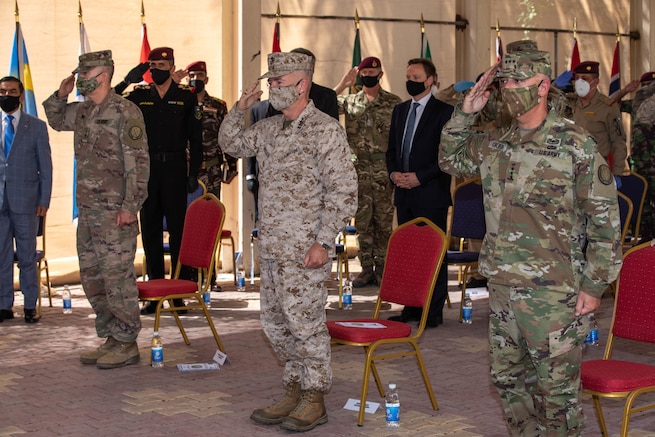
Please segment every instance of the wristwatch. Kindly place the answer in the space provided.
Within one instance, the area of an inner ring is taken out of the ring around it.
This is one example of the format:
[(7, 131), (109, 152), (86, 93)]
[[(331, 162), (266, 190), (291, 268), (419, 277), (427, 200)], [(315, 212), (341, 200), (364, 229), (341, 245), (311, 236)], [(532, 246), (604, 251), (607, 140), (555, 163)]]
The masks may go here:
[(317, 241), (317, 243), (319, 243), (325, 250), (329, 250), (331, 246), (327, 244), (326, 243), (321, 241)]

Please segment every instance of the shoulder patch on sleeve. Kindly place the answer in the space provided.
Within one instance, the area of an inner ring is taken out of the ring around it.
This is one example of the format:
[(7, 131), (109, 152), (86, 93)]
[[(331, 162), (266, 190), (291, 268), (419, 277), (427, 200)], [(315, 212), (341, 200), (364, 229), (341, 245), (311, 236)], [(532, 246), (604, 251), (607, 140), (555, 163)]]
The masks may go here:
[(614, 178), (613, 179), (613, 174), (610, 168), (607, 164), (603, 164), (598, 167), (598, 177), (600, 182), (605, 185), (610, 185), (612, 182)]
[(143, 130), (140, 126), (134, 125), (129, 128), (128, 133), (130, 139), (134, 140), (138, 140), (142, 138), (143, 136)]

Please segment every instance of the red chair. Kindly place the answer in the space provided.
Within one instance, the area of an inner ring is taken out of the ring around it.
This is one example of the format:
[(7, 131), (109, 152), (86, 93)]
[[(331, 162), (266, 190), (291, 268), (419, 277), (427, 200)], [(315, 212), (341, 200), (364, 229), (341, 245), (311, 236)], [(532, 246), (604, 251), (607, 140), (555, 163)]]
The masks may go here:
[[(447, 247), (445, 234), (427, 218), (418, 218), (401, 225), (394, 230), (389, 240), (383, 276), (377, 301), (371, 318), (326, 322), (333, 343), (352, 346), (359, 346), (364, 348), (366, 356), (358, 419), (358, 426), (363, 425), (370, 372), (373, 374), (380, 396), (384, 397), (385, 393), (374, 361), (407, 356), (415, 356), (434, 411), (438, 407), (418, 344), (419, 339), (425, 328), (431, 298), (440, 267), (443, 261)], [(422, 316), (417, 328), (413, 333), (410, 324), (388, 320), (380, 317), (381, 307), (387, 303), (417, 307), (423, 307)], [(351, 324), (380, 324), (384, 328), (372, 328)], [(379, 347), (385, 349), (382, 353), (376, 354)], [(398, 345), (404, 345), (399, 349), (388, 349)], [(405, 345), (411, 346), (410, 350)]]
[[(219, 349), (224, 352), (221, 342), (209, 312), (202, 298), (202, 294), (209, 289), (212, 270), (214, 266), (215, 256), (225, 215), (225, 209), (223, 205), (213, 194), (209, 193), (202, 196), (190, 204), (186, 213), (179, 258), (173, 279), (158, 279), (137, 283), (140, 300), (157, 302), (154, 330), (159, 331), (160, 316), (162, 311), (172, 312), (186, 344), (190, 344), (189, 340), (177, 311), (182, 310), (201, 309), (211, 329)], [(196, 268), (198, 272), (197, 282), (189, 280), (178, 279), (182, 265)], [(189, 299), (193, 300), (184, 307), (176, 307), (173, 299)], [(167, 300), (169, 305), (166, 309), (162, 306)]]
[(597, 416), (603, 436), (609, 436), (601, 407), (600, 398), (626, 398), (622, 420), (621, 437), (627, 437), (630, 418), (632, 414), (648, 410), (655, 409), (655, 403), (633, 407), (636, 398), (646, 393), (655, 392), (655, 365), (645, 364), (623, 360), (611, 359), (613, 347), (616, 339), (622, 339), (655, 344), (655, 247), (648, 242), (634, 247), (626, 252), (618, 281), (613, 318), (604, 355), (602, 360), (592, 360), (583, 362), (581, 368), (581, 379), (583, 391), (592, 395)]

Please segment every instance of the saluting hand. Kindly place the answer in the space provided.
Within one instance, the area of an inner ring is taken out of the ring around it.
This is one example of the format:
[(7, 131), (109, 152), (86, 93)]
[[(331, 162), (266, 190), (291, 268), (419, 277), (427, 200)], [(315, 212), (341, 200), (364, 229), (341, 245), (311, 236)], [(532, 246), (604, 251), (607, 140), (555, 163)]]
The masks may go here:
[(468, 93), (465, 98), (462, 104), (462, 110), (468, 114), (478, 112), (483, 109), (489, 98), (491, 92), (487, 89), (492, 83), (495, 77), (498, 64), (495, 64), (487, 70)]
[(237, 103), (237, 108), (240, 110), (245, 110), (249, 108), (253, 105), (258, 102), (263, 92), (263, 90), (255, 91), (258, 85), (258, 81), (256, 81), (247, 88), (242, 94), (240, 98)]
[(61, 83), (58, 92), (58, 97), (61, 98), (68, 96), (72, 91), (74, 87), (75, 81), (75, 75), (71, 74), (71, 75), (65, 78)]

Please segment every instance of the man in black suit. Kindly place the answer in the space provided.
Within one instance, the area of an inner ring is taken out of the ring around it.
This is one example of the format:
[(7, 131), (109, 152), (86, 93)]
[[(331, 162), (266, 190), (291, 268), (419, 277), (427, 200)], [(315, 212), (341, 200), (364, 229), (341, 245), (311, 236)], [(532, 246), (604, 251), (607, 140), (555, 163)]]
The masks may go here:
[[(309, 93), (309, 97), (313, 102), (317, 109), (339, 120), (339, 112), (336, 92), (332, 89), (317, 84), (312, 81)], [(253, 193), (255, 204), (255, 221), (258, 221), (258, 176), (257, 161), (255, 157), (251, 157), (246, 160), (246, 188)], [(268, 100), (264, 100), (251, 106), (250, 115), (250, 124), (253, 124), (262, 119), (270, 117), (282, 113), (277, 111), (270, 105)], [(310, 51), (304, 48), (297, 48), (290, 51), (293, 53), (300, 53), (311, 57), (314, 66), (316, 60), (315, 55)]]
[[(409, 60), (406, 72), (406, 88), (412, 99), (399, 104), (393, 110), (386, 161), (390, 178), (395, 186), (394, 200), (399, 225), (418, 217), (426, 217), (446, 232), (448, 208), (451, 204), (450, 175), (441, 171), (438, 165), (438, 152), (442, 128), (451, 117), (453, 107), (435, 98), (431, 93), (433, 86), (438, 86), (436, 68), (430, 59), (420, 58)], [(442, 309), (447, 295), (447, 266), (445, 263), (439, 272), (428, 315), (427, 326), (435, 327), (443, 323)], [(400, 316), (393, 316), (388, 319), (406, 322), (420, 319), (422, 309), (418, 307), (405, 307)]]

